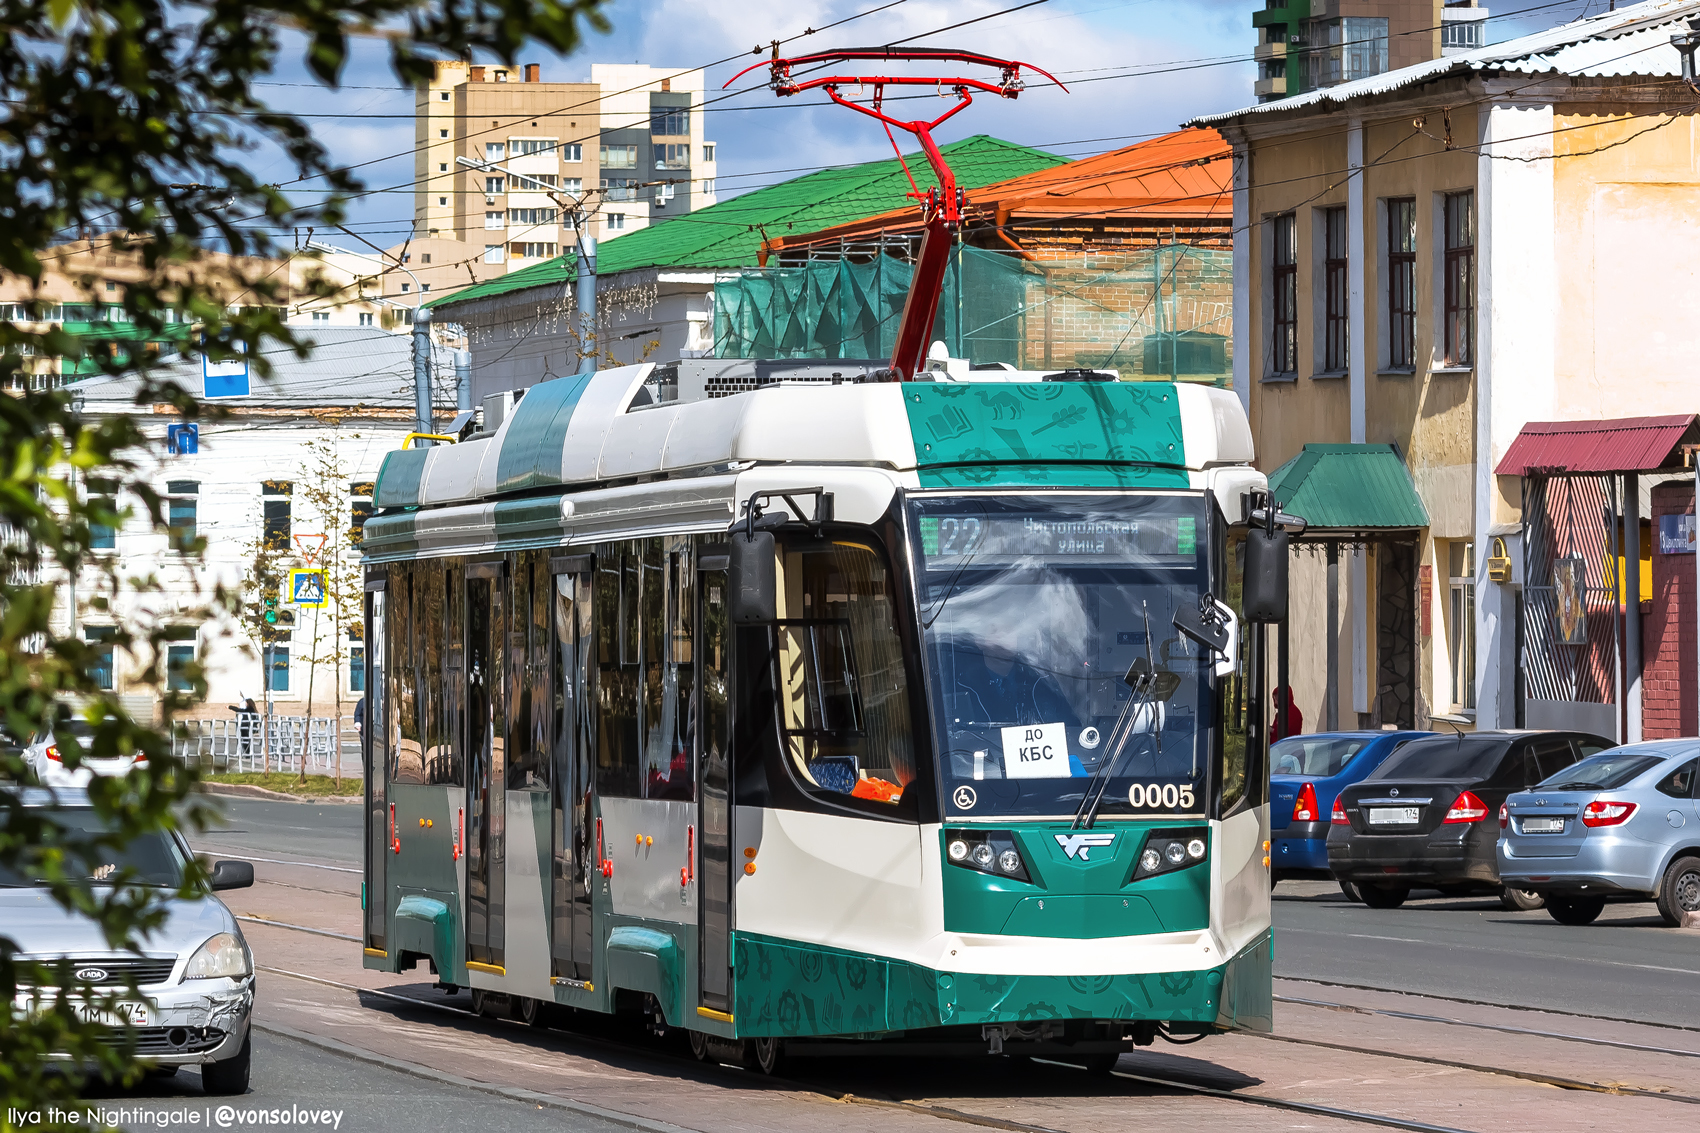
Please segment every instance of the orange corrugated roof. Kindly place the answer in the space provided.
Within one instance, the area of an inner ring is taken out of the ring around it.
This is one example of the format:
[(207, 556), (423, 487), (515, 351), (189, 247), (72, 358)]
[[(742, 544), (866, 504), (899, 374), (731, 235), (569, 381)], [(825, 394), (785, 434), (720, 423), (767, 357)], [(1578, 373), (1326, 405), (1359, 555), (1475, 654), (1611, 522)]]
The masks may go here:
[[(1216, 130), (1191, 128), (1102, 154), (990, 185), (971, 192), (969, 216), (982, 222), (1001, 223), (1011, 218), (1038, 221), (1065, 219), (1091, 220), (1128, 218), (1229, 223), (1232, 212), (1232, 150)], [(920, 212), (913, 204), (864, 219), (772, 241), (769, 249), (796, 248), (816, 243), (917, 230), (921, 227)]]

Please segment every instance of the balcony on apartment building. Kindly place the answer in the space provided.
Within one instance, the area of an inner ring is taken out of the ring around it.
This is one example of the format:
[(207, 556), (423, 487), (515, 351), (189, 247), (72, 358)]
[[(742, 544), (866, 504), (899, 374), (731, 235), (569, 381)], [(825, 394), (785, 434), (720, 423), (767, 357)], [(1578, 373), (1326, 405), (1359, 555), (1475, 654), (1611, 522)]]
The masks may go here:
[(1443, 57), (1458, 55), (1485, 45), (1486, 22), (1490, 16), (1490, 10), (1476, 5), (1472, 0), (1445, 3), (1441, 13), (1441, 53)]

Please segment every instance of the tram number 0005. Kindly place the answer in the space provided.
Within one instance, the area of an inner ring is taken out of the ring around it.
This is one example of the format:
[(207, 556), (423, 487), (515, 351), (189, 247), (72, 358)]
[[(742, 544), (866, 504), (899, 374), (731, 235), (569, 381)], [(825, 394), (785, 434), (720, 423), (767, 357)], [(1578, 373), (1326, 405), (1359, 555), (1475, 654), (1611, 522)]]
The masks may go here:
[(1130, 806), (1135, 809), (1153, 809), (1171, 811), (1188, 811), (1193, 810), (1195, 799), (1192, 785), (1164, 784), (1144, 784), (1134, 783), (1129, 787), (1128, 798)]

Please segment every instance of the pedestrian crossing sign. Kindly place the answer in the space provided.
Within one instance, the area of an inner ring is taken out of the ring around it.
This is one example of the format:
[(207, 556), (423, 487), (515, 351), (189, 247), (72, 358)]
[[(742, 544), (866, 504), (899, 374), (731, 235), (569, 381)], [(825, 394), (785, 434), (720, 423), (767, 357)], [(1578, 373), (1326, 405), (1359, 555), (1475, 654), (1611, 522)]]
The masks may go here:
[(321, 569), (292, 569), (289, 573), (289, 584), (290, 604), (302, 607), (324, 607), (327, 603), (327, 595), (325, 571)]

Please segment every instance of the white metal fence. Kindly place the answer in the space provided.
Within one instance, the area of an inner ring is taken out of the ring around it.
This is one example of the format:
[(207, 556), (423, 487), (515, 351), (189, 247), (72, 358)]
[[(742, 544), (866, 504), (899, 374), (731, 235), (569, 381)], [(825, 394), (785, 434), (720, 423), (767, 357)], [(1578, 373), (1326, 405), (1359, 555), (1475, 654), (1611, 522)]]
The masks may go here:
[(177, 722), (173, 742), (174, 754), (211, 772), (301, 771), (329, 775), (339, 769), (343, 777), (359, 777), (362, 773), (360, 737), (352, 717), (273, 716), (263, 722), (261, 715), (239, 715), (232, 719), (190, 720)]

